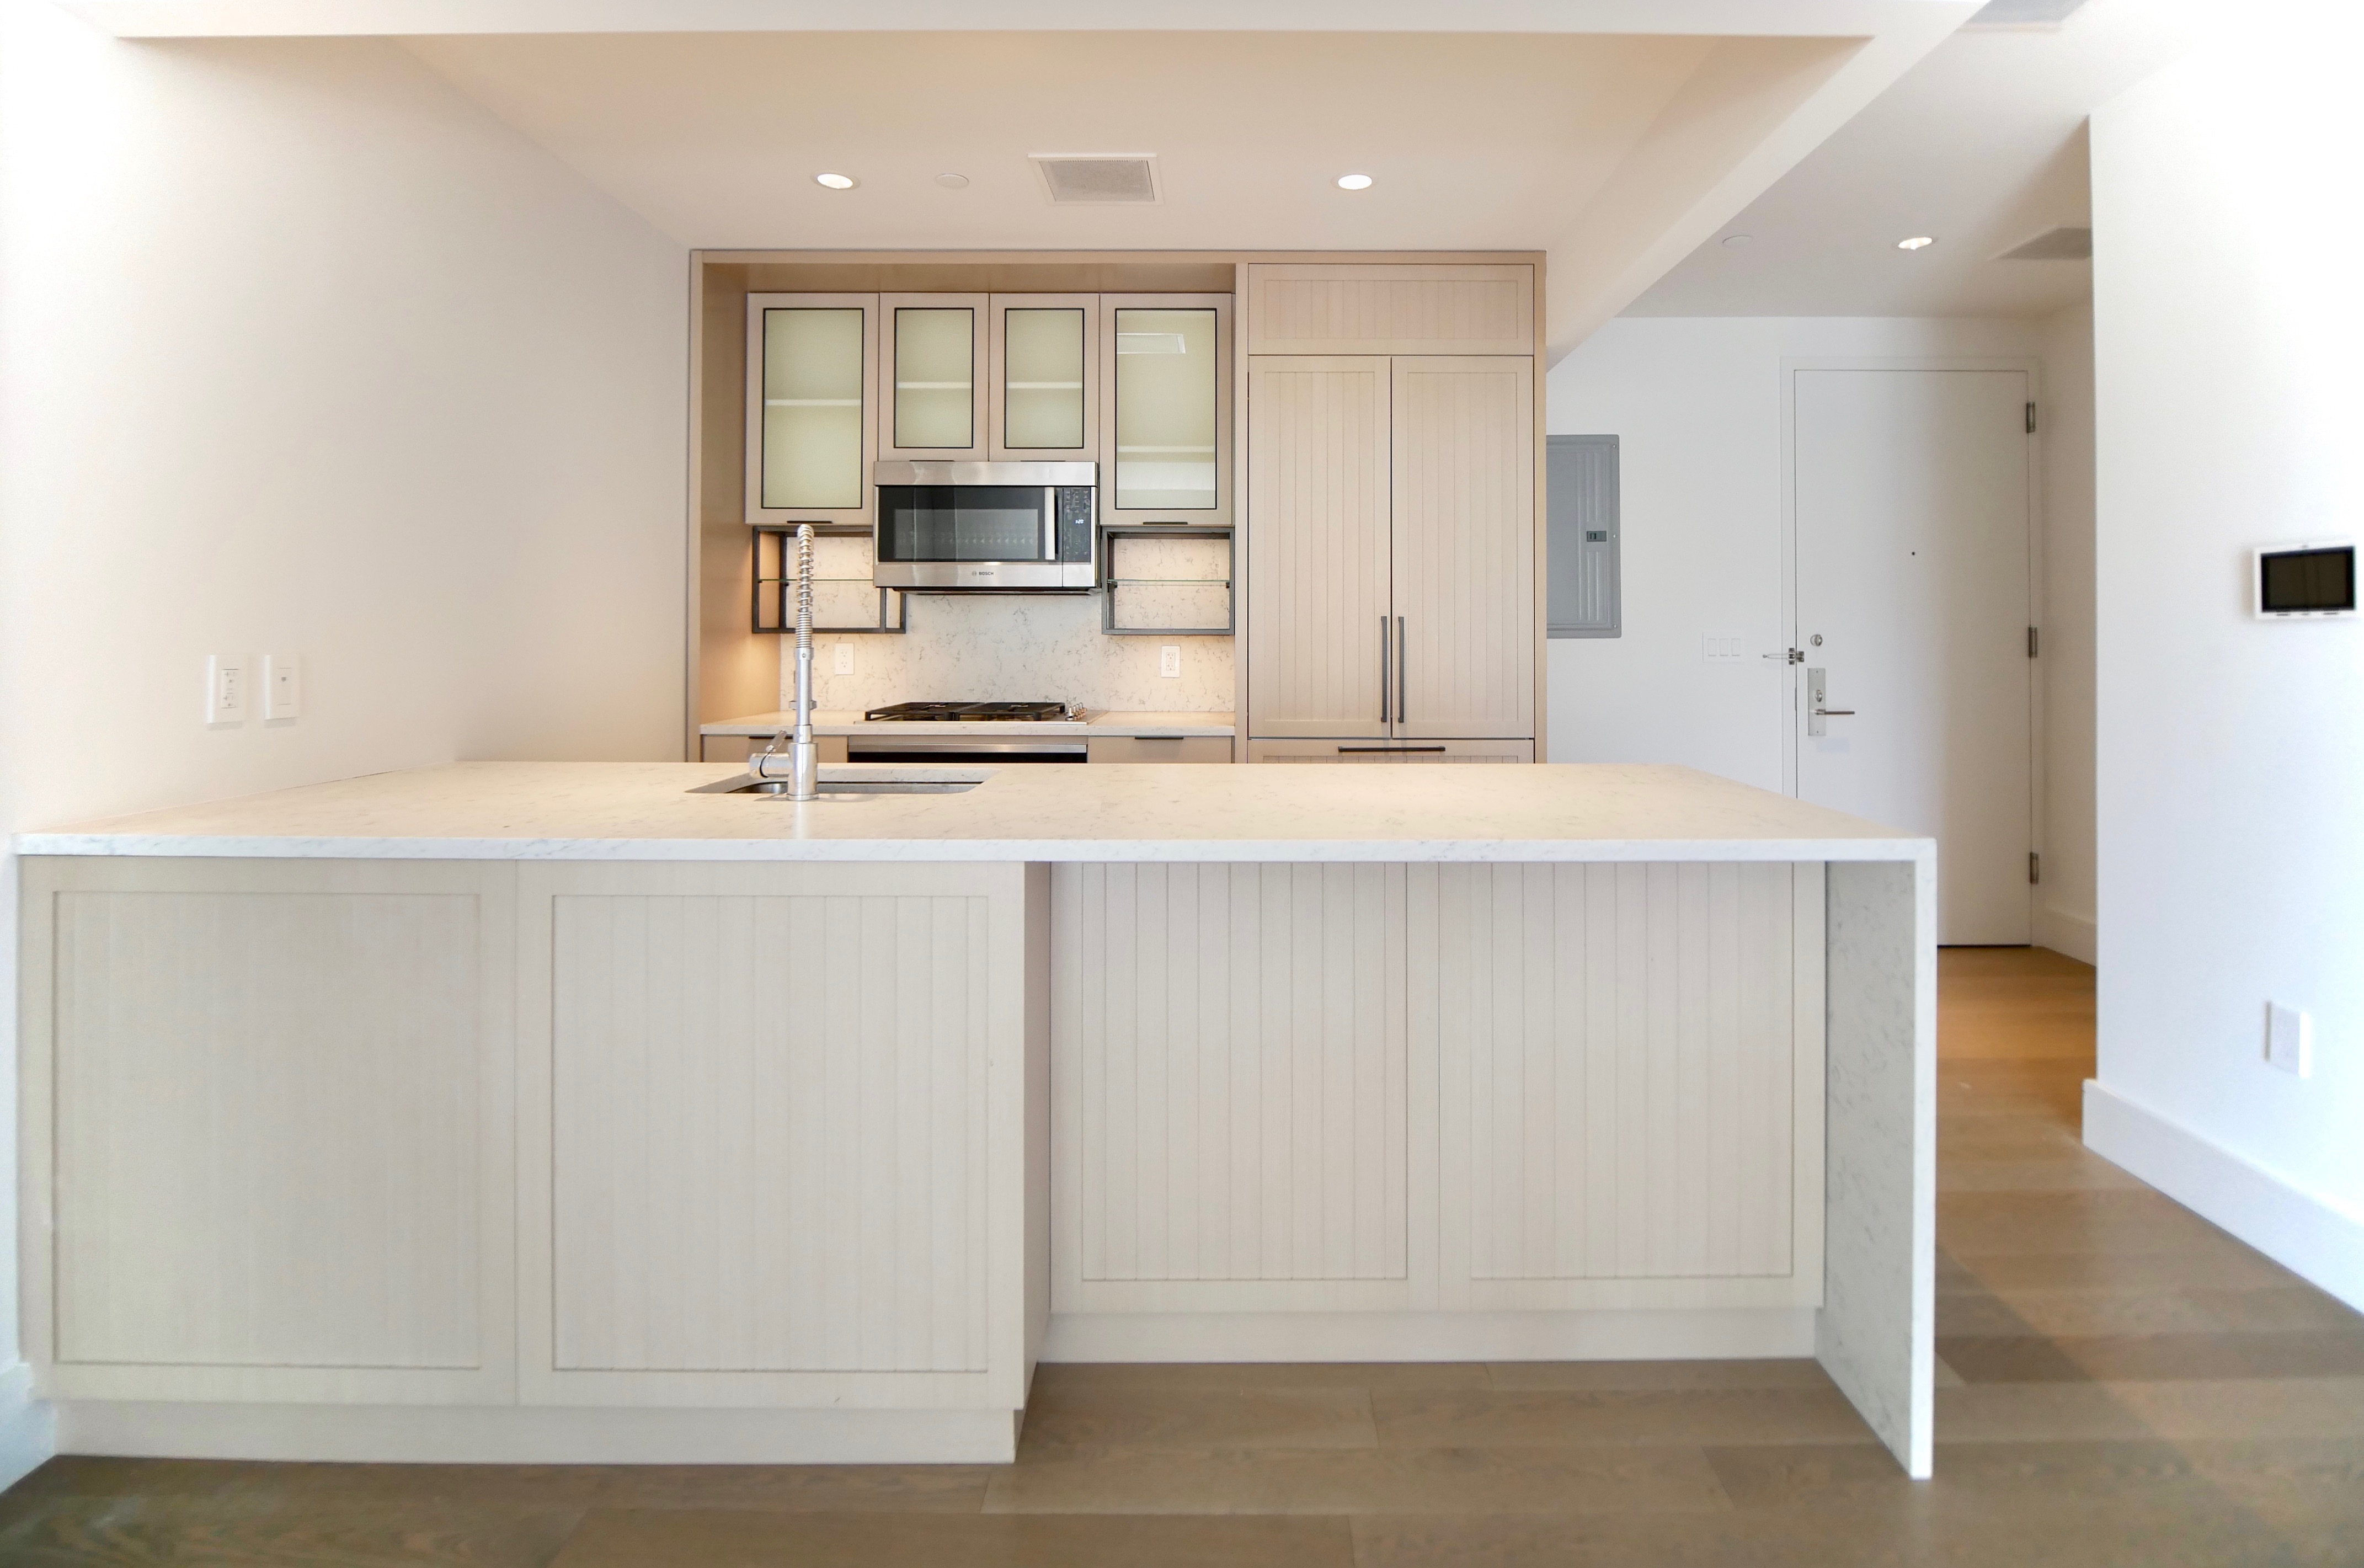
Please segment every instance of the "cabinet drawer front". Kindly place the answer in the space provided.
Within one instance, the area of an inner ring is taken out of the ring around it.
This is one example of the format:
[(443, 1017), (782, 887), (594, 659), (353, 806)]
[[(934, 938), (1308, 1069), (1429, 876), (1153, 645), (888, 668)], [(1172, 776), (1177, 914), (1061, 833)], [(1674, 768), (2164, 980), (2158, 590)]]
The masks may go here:
[(1230, 763), (1232, 760), (1233, 740), (1223, 737), (1114, 737), (1090, 739), (1087, 742), (1087, 758), (1094, 762)]
[(1254, 762), (1323, 763), (1353, 764), (1530, 763), (1535, 761), (1531, 740), (1462, 740), (1429, 741), (1258, 740), (1248, 743), (1248, 761)]

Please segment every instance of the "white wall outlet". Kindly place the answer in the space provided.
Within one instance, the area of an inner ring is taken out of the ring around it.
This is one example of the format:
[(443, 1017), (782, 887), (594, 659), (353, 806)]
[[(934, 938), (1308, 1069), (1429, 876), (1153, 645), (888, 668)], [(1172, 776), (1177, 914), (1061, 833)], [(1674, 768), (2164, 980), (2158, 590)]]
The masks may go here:
[(207, 657), (206, 679), (206, 723), (210, 726), (229, 726), (243, 724), (248, 717), (249, 694), (245, 656), (215, 654)]
[(1178, 678), (1181, 673), (1181, 648), (1177, 645), (1162, 645), (1159, 650), (1159, 675), (1168, 678)]
[(840, 641), (833, 646), (833, 671), (836, 675), (851, 675), (855, 673), (855, 646), (850, 641)]
[(1704, 636), (1704, 655), (1707, 662), (1712, 663), (1738, 664), (1745, 662), (1745, 638), (1740, 634), (1723, 632), (1710, 632)]
[(262, 661), (262, 695), (263, 716), (266, 720), (294, 719), (301, 714), (303, 691), (300, 657), (289, 654), (265, 654)]
[(2269, 1065), (2303, 1079), (2311, 1077), (2312, 1066), (2311, 1018), (2307, 1013), (2269, 1002), (2267, 1010), (2266, 1059)]

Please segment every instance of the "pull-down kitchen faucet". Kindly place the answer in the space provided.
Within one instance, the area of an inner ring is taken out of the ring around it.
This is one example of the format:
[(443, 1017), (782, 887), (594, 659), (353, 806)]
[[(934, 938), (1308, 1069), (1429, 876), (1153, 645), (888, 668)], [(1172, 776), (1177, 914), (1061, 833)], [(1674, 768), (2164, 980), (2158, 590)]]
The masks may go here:
[(767, 762), (786, 740), (789, 743), (788, 799), (805, 802), (817, 798), (817, 746), (811, 727), (813, 645), (812, 631), (814, 535), (810, 524), (800, 524), (797, 534), (796, 652), (793, 730), (783, 727), (751, 764), (750, 771), (758, 780), (767, 777)]

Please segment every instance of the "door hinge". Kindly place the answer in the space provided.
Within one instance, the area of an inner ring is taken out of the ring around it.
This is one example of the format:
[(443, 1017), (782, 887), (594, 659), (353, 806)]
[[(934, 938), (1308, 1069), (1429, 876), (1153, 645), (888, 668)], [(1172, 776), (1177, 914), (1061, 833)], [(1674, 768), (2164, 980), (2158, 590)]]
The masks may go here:
[(2027, 629), (2027, 657), (2034, 659), (2039, 657), (2039, 635), (2037, 627), (2030, 626)]
[(2037, 430), (2036, 413), (2036, 404), (2031, 401), (2024, 405), (2024, 428), (2027, 433), (2034, 433)]
[(2040, 854), (2031, 851), (2028, 856), (2028, 880), (2031, 884), (2040, 884)]

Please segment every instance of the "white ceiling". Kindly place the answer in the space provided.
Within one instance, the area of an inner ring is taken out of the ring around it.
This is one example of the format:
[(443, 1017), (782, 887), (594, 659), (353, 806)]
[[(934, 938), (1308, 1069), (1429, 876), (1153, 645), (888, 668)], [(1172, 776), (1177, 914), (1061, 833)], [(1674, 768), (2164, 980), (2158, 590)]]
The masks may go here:
[[(1625, 306), (1942, 41), (1977, 0), (60, 0), (125, 37), (386, 35), (685, 246), (716, 249), (1104, 250), (1536, 250), (1548, 256), (1547, 340), (1560, 353)], [(1033, 177), (1028, 153), (1156, 153), (1165, 200), (1154, 207), (1053, 207)], [(855, 175), (857, 189), (831, 194), (811, 183), (822, 169)], [(1349, 170), (1375, 175), (1375, 188), (1350, 195), (1333, 183)], [(943, 172), (968, 176), (963, 190), (933, 183)]]
[[(1627, 307), (1629, 315), (2035, 316), (2091, 297), (2090, 261), (1999, 261), (1999, 254), (2055, 226), (2091, 224), (2084, 121), (2091, 111), (2169, 61), (2184, 45), (2177, 8), (2156, 0), (2091, 0), (2057, 28), (1965, 29), (1949, 39)], [(1913, 253), (1895, 249), (1900, 238), (1934, 235), (1938, 243)], [(1751, 236), (1744, 247), (1721, 242), (1733, 234)]]
[[(1089, 249), (1546, 248), (1605, 183), (1714, 44), (1692, 38), (1263, 34), (1154, 33), (780, 33), (446, 38), (407, 40), (420, 58), (675, 238), (697, 247), (868, 249), (933, 247)], [(1155, 152), (1165, 201), (1143, 206), (1053, 206), (1027, 159), (1035, 152)], [(832, 193), (812, 182), (823, 169), (855, 176), (857, 189)], [(1377, 177), (1370, 192), (1340, 192), (1335, 177), (1357, 170)], [(933, 183), (943, 171), (967, 175), (965, 190)]]

